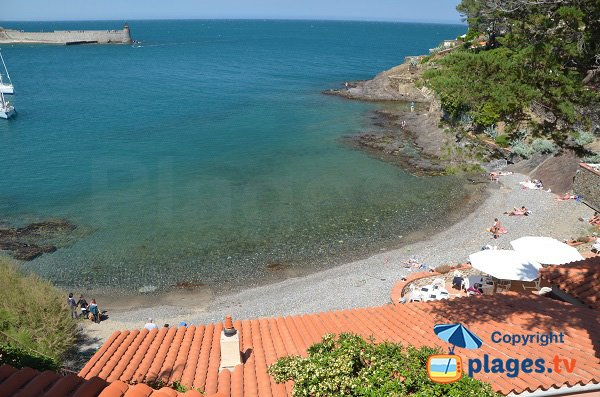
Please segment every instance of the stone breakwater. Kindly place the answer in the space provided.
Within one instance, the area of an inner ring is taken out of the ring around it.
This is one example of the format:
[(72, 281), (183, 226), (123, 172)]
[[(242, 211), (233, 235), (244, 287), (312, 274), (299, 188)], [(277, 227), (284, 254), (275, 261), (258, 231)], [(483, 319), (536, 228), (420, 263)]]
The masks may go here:
[(132, 42), (129, 28), (126, 24), (121, 30), (70, 30), (46, 32), (28, 32), (17, 30), (0, 28), (0, 44), (82, 44), (86, 43), (109, 44), (127, 44)]

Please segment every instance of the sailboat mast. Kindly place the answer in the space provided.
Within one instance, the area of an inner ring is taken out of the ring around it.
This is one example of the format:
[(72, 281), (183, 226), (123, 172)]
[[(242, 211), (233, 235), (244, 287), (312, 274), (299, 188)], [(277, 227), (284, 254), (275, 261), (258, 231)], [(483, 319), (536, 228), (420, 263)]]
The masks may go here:
[[(0, 89), (0, 105), (2, 105), (2, 107), (6, 107), (6, 102), (4, 96), (3, 91), (4, 90)], [(1, 73), (0, 75), (0, 87), (1, 87), (3, 82)]]
[(3, 65), (8, 79), (10, 84), (12, 84), (12, 80), (11, 79), (7, 68), (2, 55), (0, 51), (0, 59)]

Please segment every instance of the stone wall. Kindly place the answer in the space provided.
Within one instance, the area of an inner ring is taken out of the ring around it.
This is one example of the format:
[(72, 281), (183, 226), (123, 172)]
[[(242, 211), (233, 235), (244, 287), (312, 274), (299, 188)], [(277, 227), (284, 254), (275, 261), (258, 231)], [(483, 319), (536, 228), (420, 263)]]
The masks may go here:
[(116, 43), (131, 43), (129, 28), (126, 26), (121, 30), (107, 30), (103, 31), (97, 30), (76, 30), (64, 31), (42, 32), (27, 32), (16, 30), (0, 30), (0, 43), (28, 43), (51, 44), (64, 44), (72, 42), (96, 42), (101, 44)]
[(583, 201), (595, 210), (600, 212), (600, 170), (597, 170), (585, 163), (581, 163), (579, 168), (576, 173), (573, 189), (575, 194), (583, 197)]

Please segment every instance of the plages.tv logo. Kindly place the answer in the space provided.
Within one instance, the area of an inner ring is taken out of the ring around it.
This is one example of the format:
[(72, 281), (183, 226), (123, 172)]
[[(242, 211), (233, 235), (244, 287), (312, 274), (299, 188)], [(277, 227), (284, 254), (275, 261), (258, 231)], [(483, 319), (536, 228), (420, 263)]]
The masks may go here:
[[(460, 356), (454, 354), (454, 348), (479, 349), (483, 343), (481, 339), (461, 324), (439, 324), (434, 326), (434, 332), (438, 337), (451, 345), (448, 354), (433, 355), (428, 358), (427, 367), (429, 379), (437, 383), (451, 383), (459, 380), (465, 371), (467, 375), (471, 377), (477, 373), (489, 373), (502, 374), (510, 378), (515, 378), (522, 374), (539, 373), (572, 373), (576, 366), (576, 359), (562, 357), (556, 354), (550, 361), (543, 358), (494, 358), (485, 353), (479, 358), (470, 358), (465, 367)], [(498, 344), (509, 344), (515, 347), (519, 346), (536, 345), (543, 347), (553, 344), (564, 344), (564, 333), (549, 332), (545, 333), (515, 334), (503, 333), (495, 330), (491, 335), (491, 343)]]
[(448, 354), (433, 355), (428, 358), (427, 367), (428, 376), (431, 381), (444, 384), (459, 381), (463, 374), (463, 365), (461, 357), (454, 354), (455, 347), (471, 349), (478, 349), (483, 343), (481, 339), (461, 324), (439, 324), (434, 326), (434, 333), (441, 339), (451, 344)]

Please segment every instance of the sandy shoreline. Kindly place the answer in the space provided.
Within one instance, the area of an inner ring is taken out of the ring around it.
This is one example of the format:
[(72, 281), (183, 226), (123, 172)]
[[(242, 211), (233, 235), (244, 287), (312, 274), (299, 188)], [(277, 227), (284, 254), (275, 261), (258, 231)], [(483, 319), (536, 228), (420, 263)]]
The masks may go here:
[[(110, 318), (100, 324), (82, 321), (84, 332), (89, 341), (86, 346), (91, 349), (100, 345), (115, 330), (141, 328), (148, 317), (153, 317), (156, 323), (176, 325), (181, 321), (198, 324), (222, 320), (227, 313), (238, 319), (299, 314), (349, 308), (373, 306), (388, 303), (391, 287), (408, 272), (401, 264), (414, 254), (423, 264), (434, 266), (464, 262), (470, 254), (479, 250), (486, 244), (496, 245), (500, 248), (510, 249), (510, 240), (527, 235), (542, 235), (554, 237), (561, 240), (578, 237), (590, 232), (589, 225), (578, 221), (578, 217), (589, 217), (593, 211), (583, 204), (573, 201), (561, 202), (555, 200), (555, 195), (546, 191), (522, 190), (518, 182), (526, 178), (522, 175), (516, 174), (501, 178), (500, 183), (490, 185), (490, 195), (481, 205), (463, 219), (444, 230), (421, 241), (356, 261), (305, 276), (292, 278), (272, 284), (233, 292), (215, 297), (209, 289), (200, 289), (193, 291), (182, 290), (152, 297), (155, 305), (140, 307), (148, 302), (148, 297), (114, 298), (97, 296), (102, 309), (108, 310)], [(510, 233), (494, 241), (485, 229), (491, 225), (495, 216), (500, 219)], [(502, 212), (524, 205), (533, 211), (532, 217), (509, 217)]]

